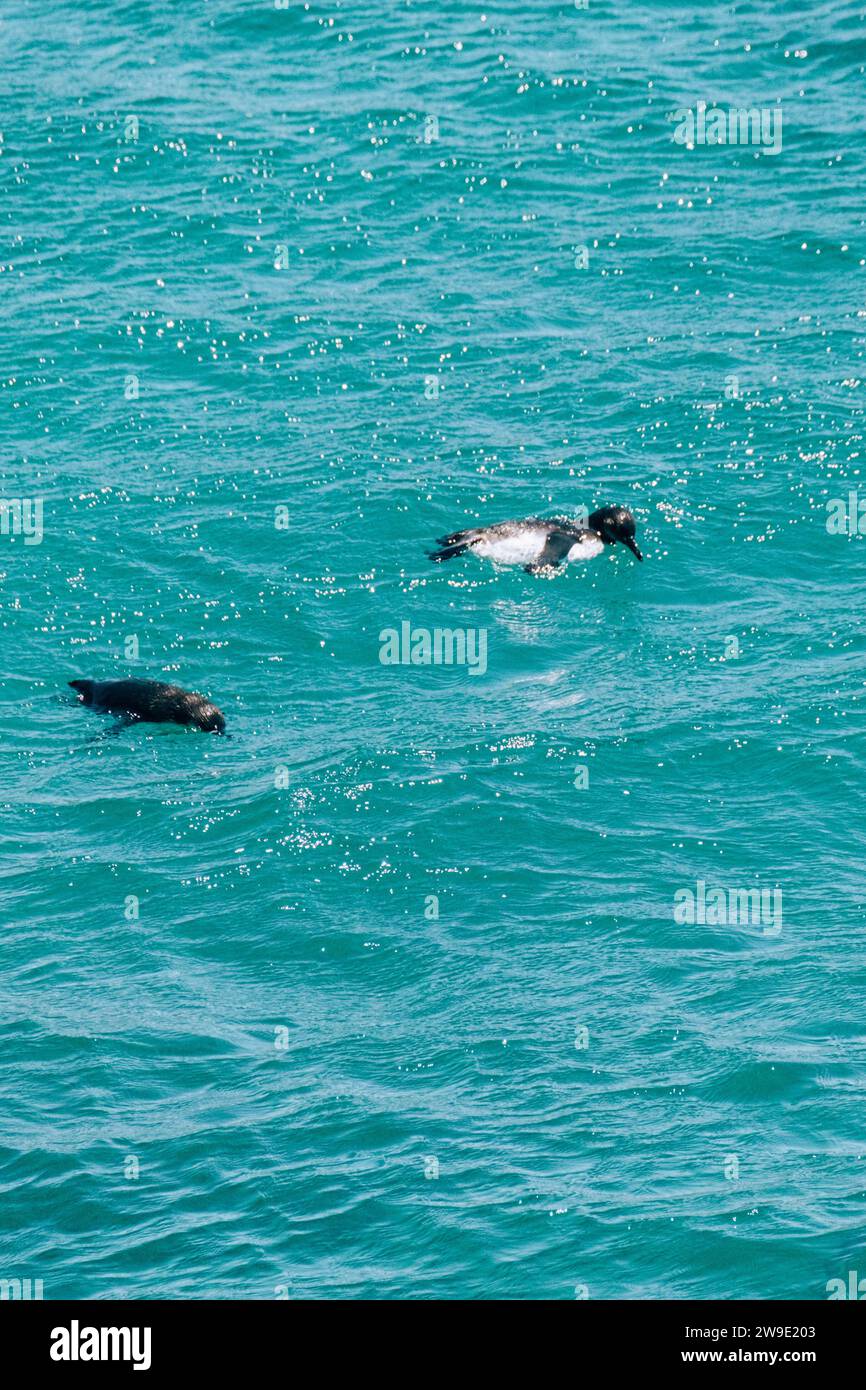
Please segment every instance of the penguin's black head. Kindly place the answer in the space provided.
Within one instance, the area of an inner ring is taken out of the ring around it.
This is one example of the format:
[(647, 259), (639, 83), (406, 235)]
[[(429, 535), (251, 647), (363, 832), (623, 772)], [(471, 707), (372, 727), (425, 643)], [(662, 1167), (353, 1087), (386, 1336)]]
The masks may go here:
[(88, 706), (92, 700), (94, 682), (91, 680), (84, 680), (73, 680), (68, 683), (70, 687), (76, 690), (81, 700)]
[(605, 544), (609, 545), (619, 542), (628, 547), (639, 561), (643, 556), (635, 541), (635, 519), (626, 508), (610, 506), (599, 509), (588, 517), (588, 526), (600, 534)]

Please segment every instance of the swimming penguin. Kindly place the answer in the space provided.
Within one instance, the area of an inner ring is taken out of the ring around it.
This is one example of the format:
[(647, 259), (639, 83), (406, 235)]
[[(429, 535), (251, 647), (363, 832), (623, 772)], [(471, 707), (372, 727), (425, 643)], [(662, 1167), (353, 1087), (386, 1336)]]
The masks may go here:
[(68, 683), (78, 694), (84, 705), (98, 712), (117, 714), (124, 723), (143, 722), (170, 722), (197, 727), (205, 732), (223, 734), (226, 722), (221, 711), (201, 694), (156, 681), (137, 679), (112, 681), (74, 680)]
[(573, 561), (590, 559), (618, 541), (628, 547), (639, 561), (643, 558), (635, 540), (635, 520), (627, 508), (610, 506), (599, 509), (589, 516), (587, 526), (562, 516), (548, 519), (531, 518), (464, 530), (437, 540), (440, 550), (430, 553), (431, 560), (443, 562), (470, 550), (477, 555), (503, 565), (522, 565), (528, 573), (538, 573)]

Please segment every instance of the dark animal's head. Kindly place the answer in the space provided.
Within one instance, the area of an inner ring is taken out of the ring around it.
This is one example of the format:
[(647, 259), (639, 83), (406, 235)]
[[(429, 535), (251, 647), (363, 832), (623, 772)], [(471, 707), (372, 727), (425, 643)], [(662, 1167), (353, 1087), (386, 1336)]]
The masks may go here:
[(194, 720), (197, 726), (204, 732), (221, 734), (225, 733), (225, 719), (221, 711), (210, 702), (202, 701), (195, 710)]
[(597, 510), (588, 517), (588, 526), (599, 533), (607, 546), (618, 542), (623, 544), (640, 560), (644, 559), (635, 541), (635, 519), (626, 508), (610, 506)]
[(83, 680), (73, 680), (68, 683), (71, 688), (75, 689), (78, 694), (80, 700), (89, 705), (92, 701), (94, 681), (85, 679)]

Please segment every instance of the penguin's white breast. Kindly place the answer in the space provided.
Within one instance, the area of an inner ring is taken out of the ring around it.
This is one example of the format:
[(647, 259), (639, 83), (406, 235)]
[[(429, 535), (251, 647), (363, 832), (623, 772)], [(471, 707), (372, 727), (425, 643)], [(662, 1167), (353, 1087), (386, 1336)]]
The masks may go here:
[(604, 550), (604, 544), (600, 537), (591, 536), (587, 535), (573, 545), (567, 553), (567, 562), (572, 562), (578, 560), (587, 560), (596, 556)]
[(546, 543), (547, 533), (540, 528), (529, 528), (506, 536), (485, 537), (474, 544), (472, 548), (475, 554), (503, 565), (528, 565), (537, 561)]

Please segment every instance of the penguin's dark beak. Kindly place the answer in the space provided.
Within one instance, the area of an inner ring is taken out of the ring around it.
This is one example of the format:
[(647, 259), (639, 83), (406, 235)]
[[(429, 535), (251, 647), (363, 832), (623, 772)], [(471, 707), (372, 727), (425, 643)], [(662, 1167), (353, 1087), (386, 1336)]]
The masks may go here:
[(630, 537), (623, 537), (623, 543), (629, 548), (639, 561), (643, 561), (643, 556), (634, 539)]

